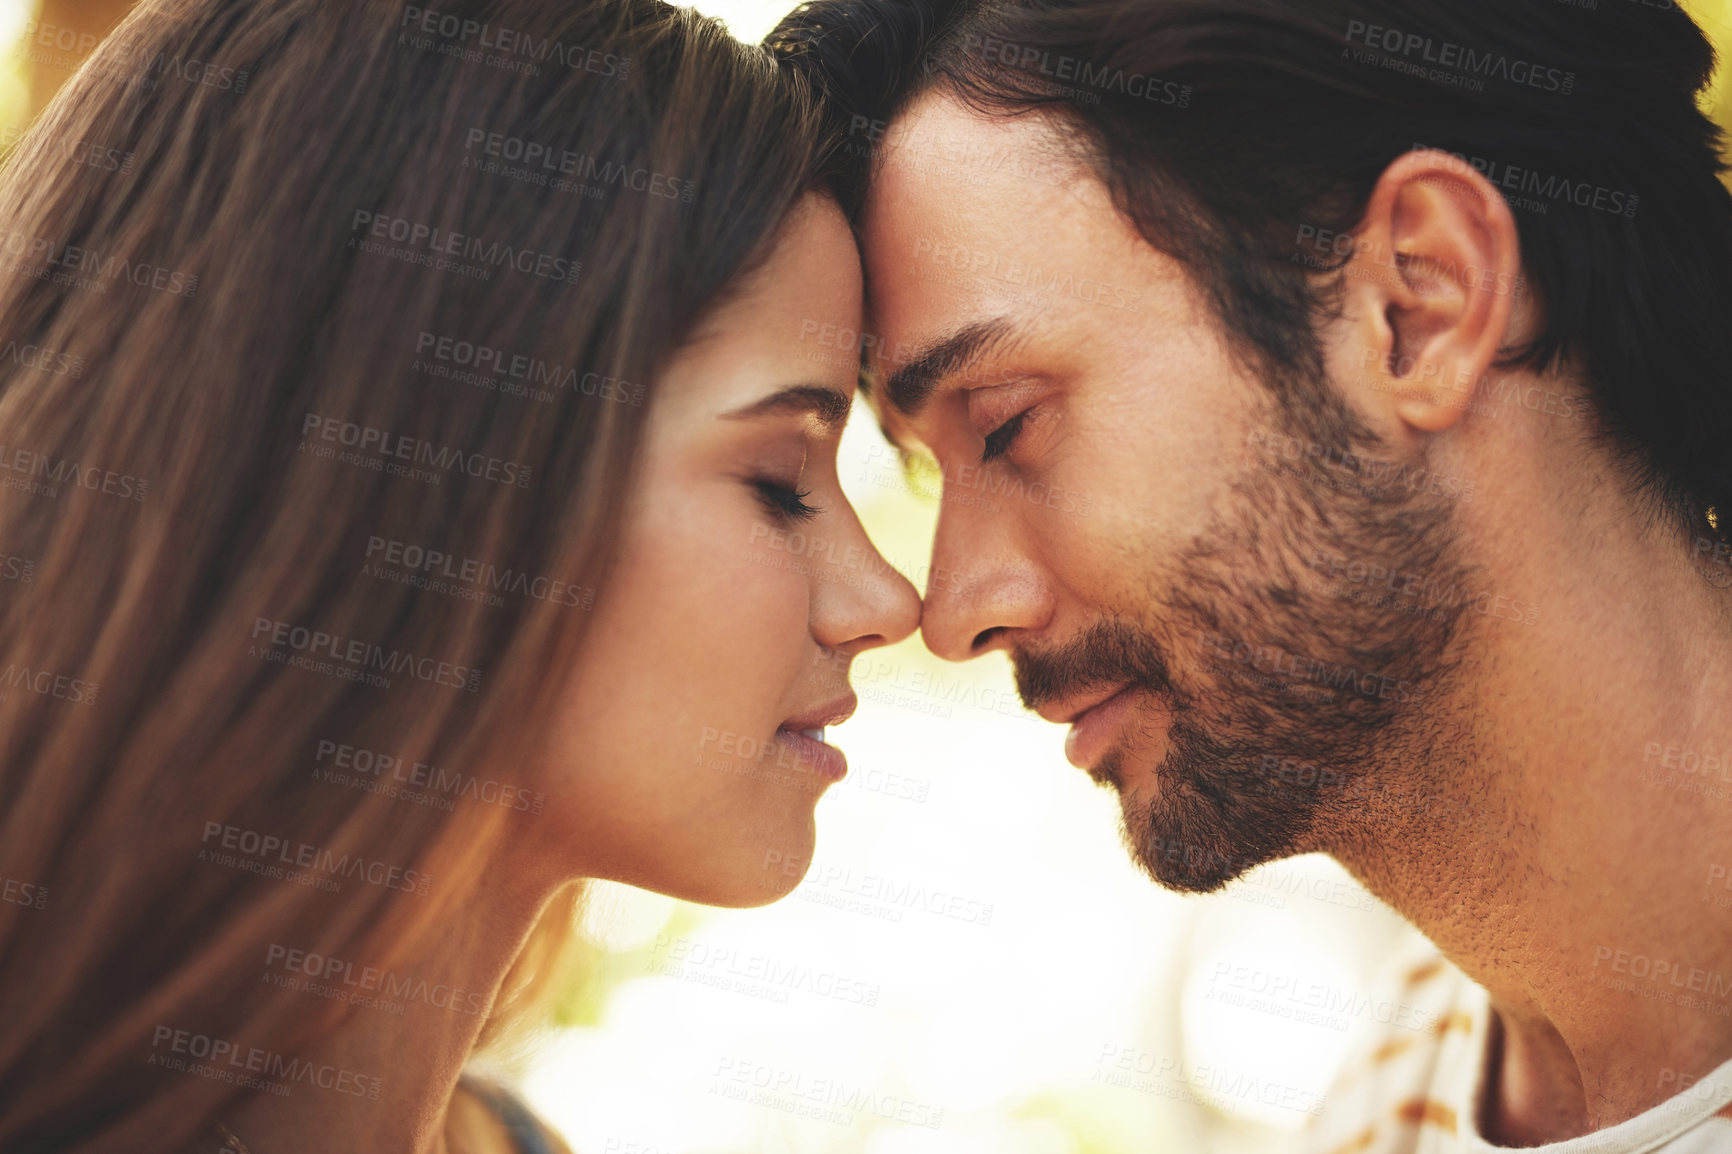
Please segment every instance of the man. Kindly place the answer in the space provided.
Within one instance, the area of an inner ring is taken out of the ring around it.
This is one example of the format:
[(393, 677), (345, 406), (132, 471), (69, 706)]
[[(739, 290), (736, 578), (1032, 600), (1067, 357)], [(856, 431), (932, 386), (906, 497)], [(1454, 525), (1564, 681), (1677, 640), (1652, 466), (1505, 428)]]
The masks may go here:
[(947, 483), (932, 561), (953, 575), (928, 595), (922, 630), (933, 651), (952, 660), (1008, 650), (1026, 704), (1069, 729), (1067, 757), (1120, 795), (1131, 852), (1165, 886), (1203, 893), (1270, 859), (1323, 850), (1414, 923), (1448, 957), (1401, 967), (1406, 1015), (1330, 1096), (1315, 1150), (1483, 1150), (1495, 1146), (1682, 1154), (1732, 1148), (1732, 554), (1718, 510), (1732, 507), (1732, 199), (1719, 181), (1716, 132), (1694, 103), (1713, 66), (1704, 36), (1669, 0), (1579, 6), (1543, 0), (816, 0), (790, 15), (768, 43), (825, 96), (851, 169), (838, 186), (862, 244), (875, 331), (864, 380), (889, 435), (935, 455)]

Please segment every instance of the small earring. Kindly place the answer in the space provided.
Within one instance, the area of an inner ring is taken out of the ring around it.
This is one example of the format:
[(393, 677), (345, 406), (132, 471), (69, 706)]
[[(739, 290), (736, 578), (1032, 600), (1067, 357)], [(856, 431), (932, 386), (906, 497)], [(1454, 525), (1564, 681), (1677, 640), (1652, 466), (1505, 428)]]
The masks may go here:
[(1718, 533), (1721, 529), (1720, 522), (1716, 507), (1711, 506), (1706, 509), (1706, 519), (1711, 529)]

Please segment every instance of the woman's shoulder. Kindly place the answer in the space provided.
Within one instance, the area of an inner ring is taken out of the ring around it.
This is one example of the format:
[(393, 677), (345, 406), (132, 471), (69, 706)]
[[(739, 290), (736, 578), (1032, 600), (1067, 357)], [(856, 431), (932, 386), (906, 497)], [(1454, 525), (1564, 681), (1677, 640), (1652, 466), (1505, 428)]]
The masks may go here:
[(517, 1094), (503, 1085), (472, 1074), (465, 1074), (460, 1080), (450, 1108), (447, 1133), (458, 1138), (466, 1154), (573, 1154), (567, 1144), (541, 1122)]

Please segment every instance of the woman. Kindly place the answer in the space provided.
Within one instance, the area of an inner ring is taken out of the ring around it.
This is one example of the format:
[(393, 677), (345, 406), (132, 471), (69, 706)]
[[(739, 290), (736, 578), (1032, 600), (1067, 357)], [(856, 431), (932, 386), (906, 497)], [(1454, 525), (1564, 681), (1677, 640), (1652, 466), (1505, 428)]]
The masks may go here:
[(9, 1151), (445, 1151), (530, 1148), (546, 1139), (512, 1100), (460, 1074), (560, 974), (580, 878), (605, 877), (716, 905), (759, 905), (791, 890), (812, 853), (814, 799), (845, 767), (822, 733), (852, 710), (845, 672), (852, 655), (913, 631), (915, 592), (877, 557), (839, 488), (834, 459), (854, 380), (847, 360), (808, 356), (811, 332), (859, 331), (859, 268), (846, 224), (821, 190), (828, 148), (804, 95), (712, 22), (649, 0), (418, 7), (359, 0), (147, 0), (56, 99), (0, 176), (0, 339), (0, 573), (0, 653), (0, 1148)]

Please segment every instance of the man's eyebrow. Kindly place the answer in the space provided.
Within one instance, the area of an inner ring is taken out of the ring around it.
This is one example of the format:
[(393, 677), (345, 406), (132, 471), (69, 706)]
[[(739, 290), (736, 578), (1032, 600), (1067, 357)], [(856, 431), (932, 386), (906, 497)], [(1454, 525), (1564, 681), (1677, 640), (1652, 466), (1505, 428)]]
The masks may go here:
[(829, 429), (836, 429), (846, 422), (853, 398), (829, 386), (814, 384), (803, 384), (782, 389), (758, 401), (724, 414), (725, 419), (750, 419), (769, 415), (810, 414)]
[(938, 384), (948, 377), (966, 371), (979, 361), (1011, 340), (1018, 327), (1008, 315), (972, 323), (928, 346), (889, 377), (883, 390), (891, 406), (906, 416), (915, 415), (923, 407)]

